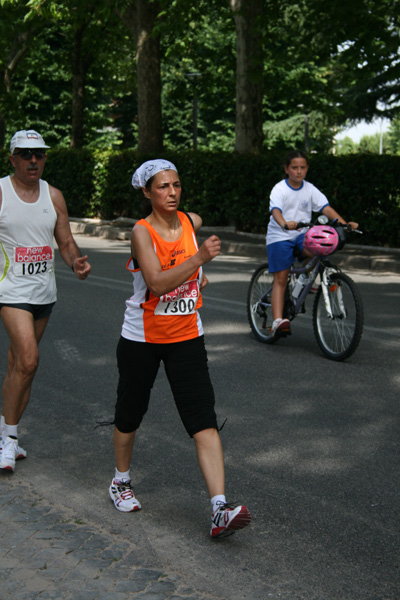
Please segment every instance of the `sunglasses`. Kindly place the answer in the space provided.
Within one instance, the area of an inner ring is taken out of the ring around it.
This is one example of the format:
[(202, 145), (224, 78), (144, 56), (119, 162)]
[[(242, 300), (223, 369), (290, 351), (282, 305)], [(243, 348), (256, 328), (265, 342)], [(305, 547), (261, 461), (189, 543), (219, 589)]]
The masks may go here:
[(13, 156), (20, 156), (21, 158), (25, 160), (29, 160), (31, 159), (33, 155), (39, 160), (44, 158), (46, 154), (46, 150), (44, 149), (24, 149), (17, 152), (14, 152)]

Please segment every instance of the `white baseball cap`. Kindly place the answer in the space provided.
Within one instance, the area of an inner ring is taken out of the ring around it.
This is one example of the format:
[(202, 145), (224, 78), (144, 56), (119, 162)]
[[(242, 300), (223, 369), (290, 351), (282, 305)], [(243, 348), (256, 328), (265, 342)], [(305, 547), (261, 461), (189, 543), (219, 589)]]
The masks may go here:
[(10, 145), (10, 151), (12, 155), (16, 148), (27, 148), (42, 149), (51, 148), (45, 144), (43, 138), (39, 133), (33, 130), (22, 130), (15, 133), (11, 140)]

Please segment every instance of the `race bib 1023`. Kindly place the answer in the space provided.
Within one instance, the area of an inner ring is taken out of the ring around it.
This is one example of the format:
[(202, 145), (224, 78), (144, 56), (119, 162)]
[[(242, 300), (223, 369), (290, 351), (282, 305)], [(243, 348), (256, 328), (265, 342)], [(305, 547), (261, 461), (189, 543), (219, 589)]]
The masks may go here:
[(49, 246), (37, 246), (33, 247), (15, 247), (14, 274), (20, 276), (29, 276), (47, 272), (51, 269), (53, 258), (53, 249)]

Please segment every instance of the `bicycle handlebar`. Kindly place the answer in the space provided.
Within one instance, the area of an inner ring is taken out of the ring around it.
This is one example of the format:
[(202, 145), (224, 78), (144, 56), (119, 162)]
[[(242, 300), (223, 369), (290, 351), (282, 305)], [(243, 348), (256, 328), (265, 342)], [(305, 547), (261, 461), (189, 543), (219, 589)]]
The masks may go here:
[[(350, 225), (348, 224), (336, 223), (338, 224), (331, 224), (329, 225), (335, 227), (339, 226), (343, 227), (343, 229), (347, 232), (349, 232), (361, 234), (363, 233), (361, 230), (357, 229), (352, 229)], [(307, 227), (310, 228), (314, 226), (315, 225), (314, 223), (298, 222), (297, 225), (296, 229), (299, 229)], [(284, 229), (289, 229), (286, 224)]]

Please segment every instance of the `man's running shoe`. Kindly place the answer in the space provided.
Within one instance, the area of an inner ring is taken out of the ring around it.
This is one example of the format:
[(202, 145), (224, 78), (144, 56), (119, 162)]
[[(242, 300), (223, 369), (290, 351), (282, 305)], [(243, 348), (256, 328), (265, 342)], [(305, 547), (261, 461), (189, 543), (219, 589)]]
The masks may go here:
[(131, 512), (136, 511), (141, 509), (141, 505), (135, 496), (132, 489), (131, 485), (131, 481), (118, 481), (113, 479), (110, 486), (109, 491), (110, 497), (113, 502), (116, 509), (123, 512)]
[(2, 441), (2, 451), (0, 459), (0, 469), (11, 471), (15, 471), (15, 464), (18, 448), (18, 439), (10, 437), (5, 437)]
[[(16, 456), (16, 460), (20, 460), (26, 458), (27, 456), (27, 451), (18, 445), (17, 447)], [(3, 447), (2, 449), (3, 443), (1, 437), (0, 439), (0, 458), (1, 460), (2, 451)]]
[[(21, 447), (18, 444), (16, 454), (16, 460), (18, 460), (26, 458), (27, 454), (26, 450)], [(2, 452), (3, 446), (3, 437), (4, 431), (2, 425), (2, 421), (0, 424), (0, 461), (1, 459)]]
[(286, 337), (286, 336), (291, 334), (290, 327), (290, 321), (287, 319), (281, 319), (277, 318), (279, 319), (274, 320), (270, 329), (271, 336), (278, 338), (279, 337)]
[(239, 506), (235, 508), (226, 503), (221, 503), (217, 510), (211, 515), (211, 527), (210, 534), (212, 538), (218, 538), (225, 537), (234, 533), (235, 531), (243, 528), (250, 524), (251, 520), (251, 514), (245, 506)]

